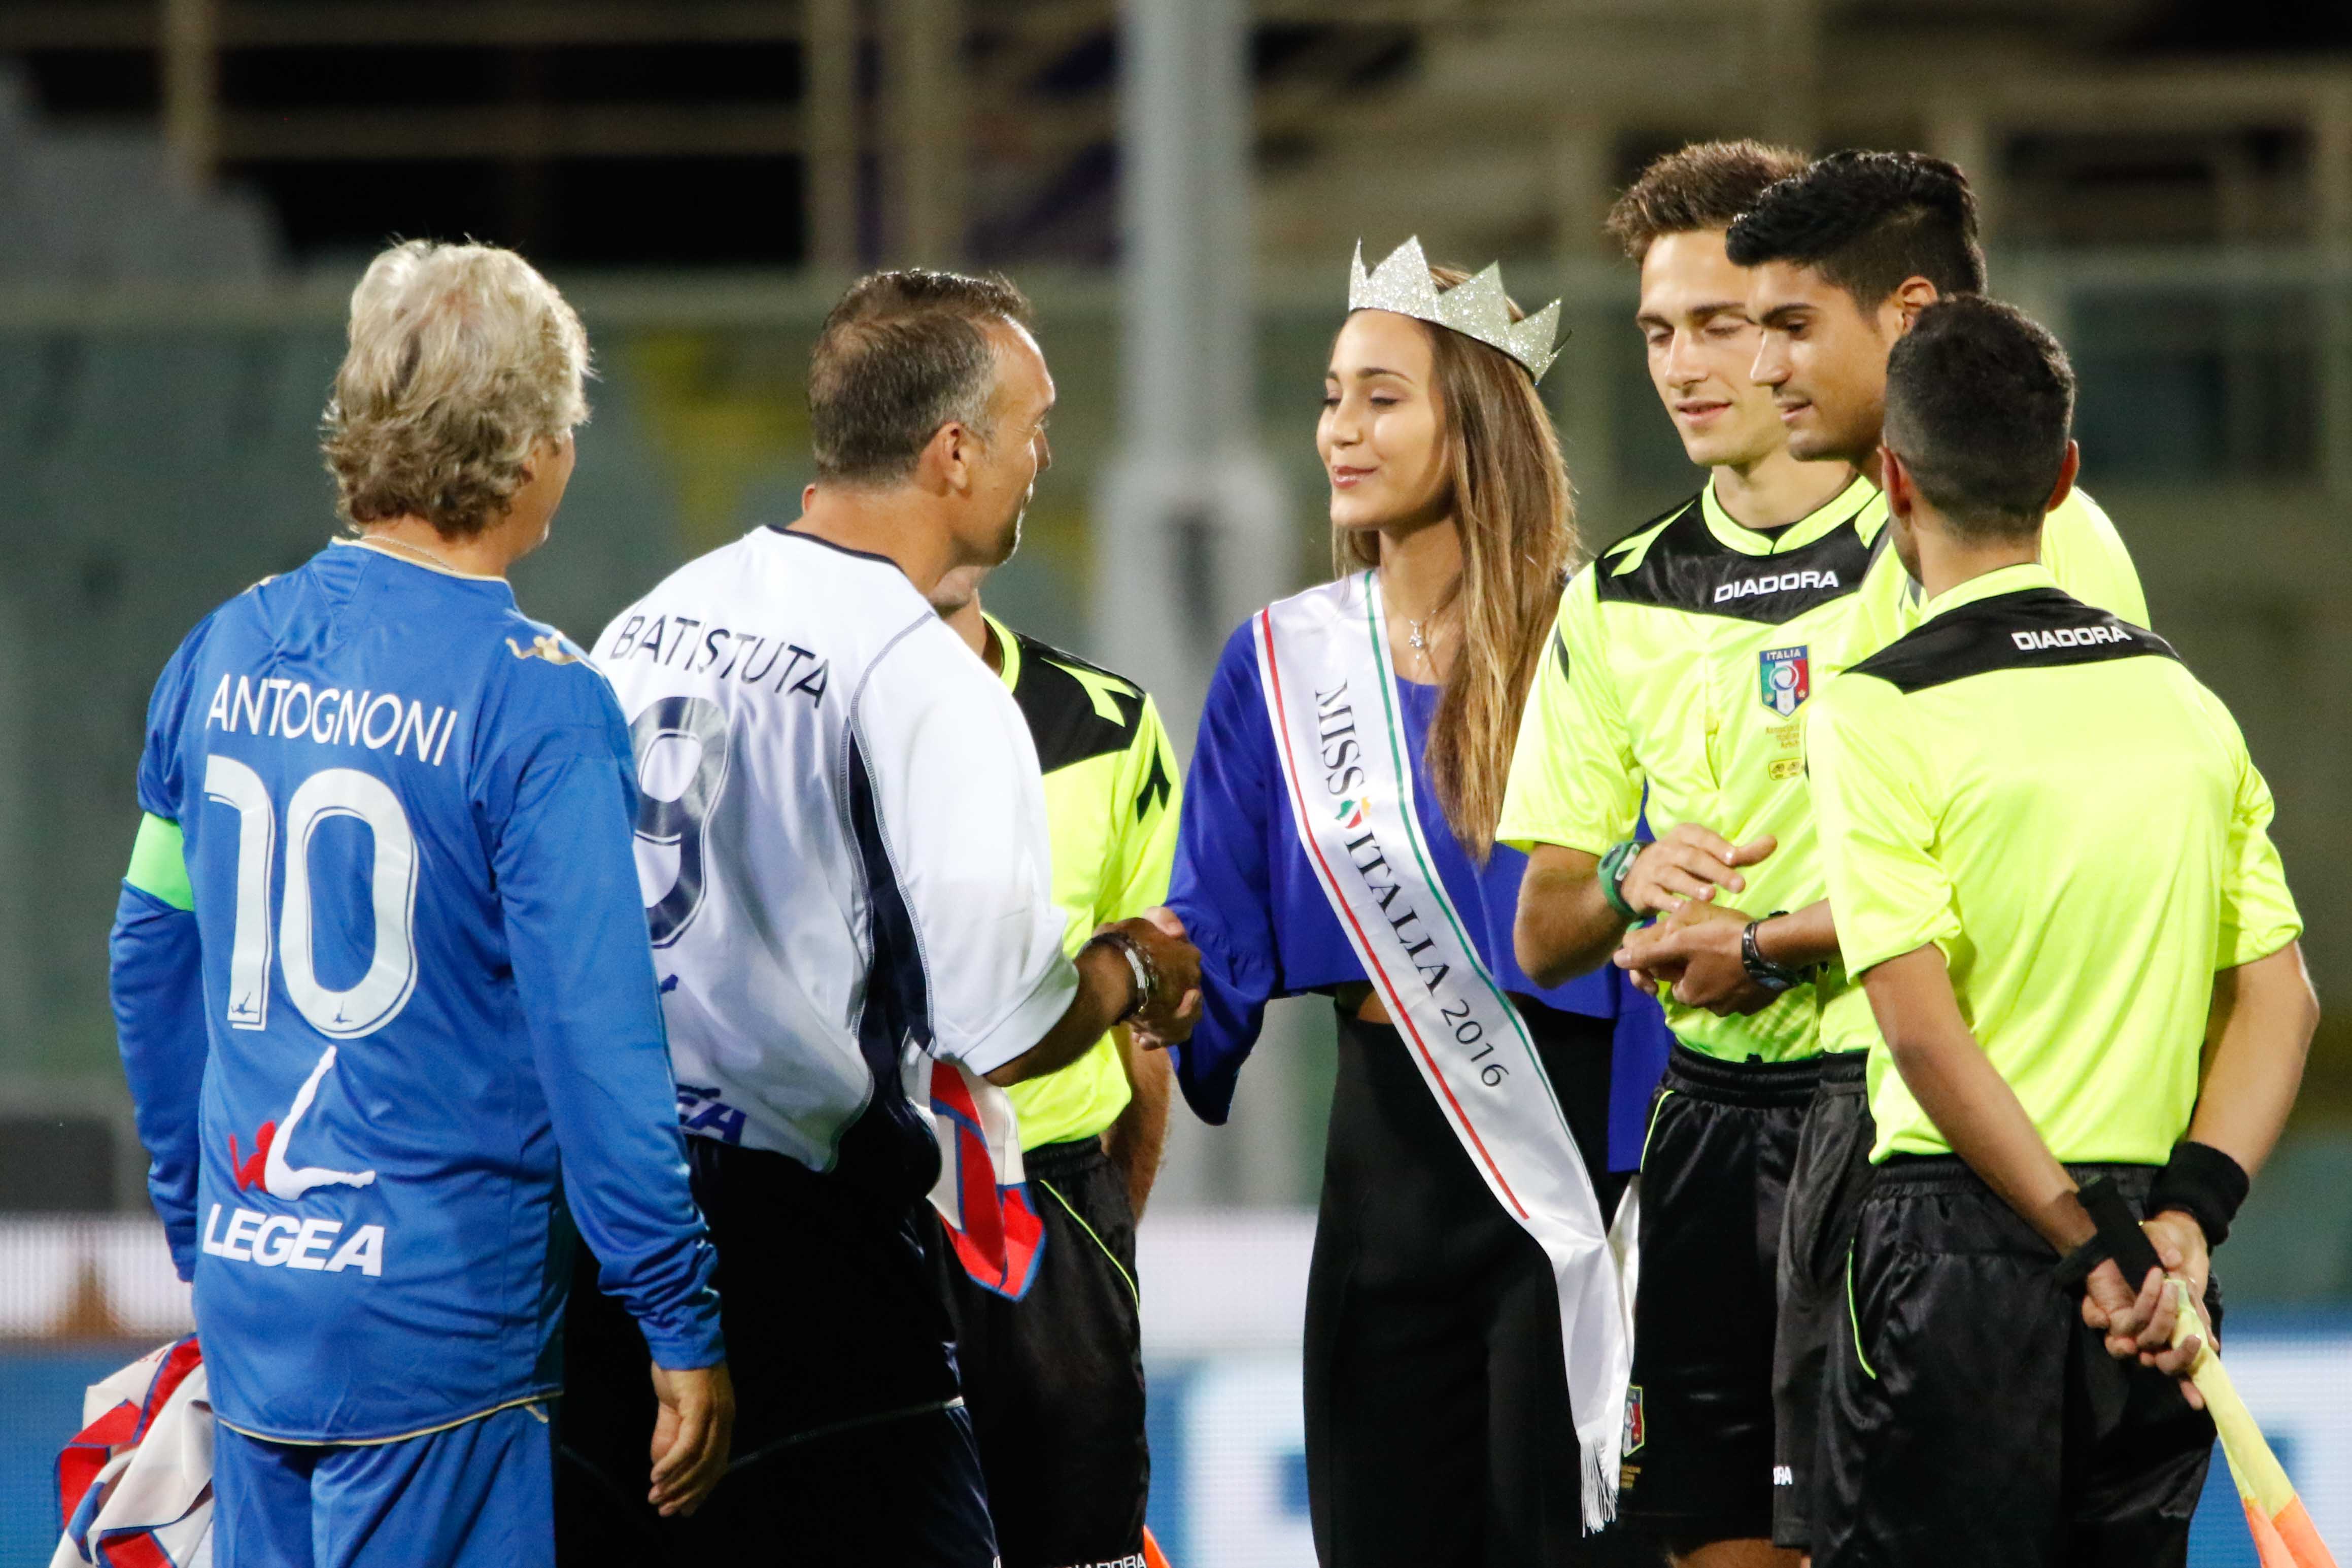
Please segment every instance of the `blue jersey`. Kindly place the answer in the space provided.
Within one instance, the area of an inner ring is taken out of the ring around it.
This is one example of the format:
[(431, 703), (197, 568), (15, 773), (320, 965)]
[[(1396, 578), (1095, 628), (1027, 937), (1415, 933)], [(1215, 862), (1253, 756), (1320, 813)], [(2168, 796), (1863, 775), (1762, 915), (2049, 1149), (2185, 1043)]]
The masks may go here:
[(436, 571), (362, 545), (340, 545), (225, 604), (186, 638), (156, 685), (139, 779), (141, 806), (184, 840), (184, 884), (175, 890), (133, 867), (112, 944), (116, 1014), (158, 1205), (194, 1292), (217, 1415), (240, 1431), (284, 1441), (388, 1440), (547, 1394), (561, 1385), (556, 1329), (569, 1278), (572, 1215), (664, 1365), (707, 1366), (721, 1355), (709, 1247), (689, 1194), (632, 842), (635, 792), (627, 730), (604, 680), (550, 628), (521, 616), (504, 581)]

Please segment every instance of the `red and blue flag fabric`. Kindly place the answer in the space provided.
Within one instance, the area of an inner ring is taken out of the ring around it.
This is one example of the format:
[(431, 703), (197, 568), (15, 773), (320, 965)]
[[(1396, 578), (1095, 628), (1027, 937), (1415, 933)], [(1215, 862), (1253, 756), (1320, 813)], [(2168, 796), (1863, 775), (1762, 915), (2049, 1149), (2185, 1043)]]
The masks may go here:
[(1012, 1300), (1021, 1300), (1034, 1285), (1045, 1245), (1045, 1233), (1024, 1176), (1014, 1107), (1002, 1089), (955, 1062), (929, 1062), (929, 1099), (940, 1147), (942, 1172), (930, 1195), (944, 1222), (957, 1257), (971, 1278), (983, 1288)]
[(58, 1468), (62, 1536), (49, 1565), (58, 1568), (209, 1568), (211, 1558), (213, 1414), (198, 1341), (191, 1336), (166, 1344), (89, 1388), (85, 1397), (83, 1428), (62, 1448)]

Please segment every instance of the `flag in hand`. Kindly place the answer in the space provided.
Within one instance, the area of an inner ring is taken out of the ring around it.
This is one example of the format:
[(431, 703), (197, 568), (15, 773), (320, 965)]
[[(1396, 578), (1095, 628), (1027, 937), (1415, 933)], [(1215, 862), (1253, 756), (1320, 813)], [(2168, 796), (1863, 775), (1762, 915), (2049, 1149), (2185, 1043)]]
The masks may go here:
[(2188, 1300), (2185, 1289), (2177, 1293), (2179, 1302), (2174, 1342), (2194, 1334), (2205, 1342), (2190, 1376), (2214, 1420), (2263, 1568), (2335, 1568), (2335, 1560), (2317, 1532), (2292, 1483), (2233, 1385), (2211, 1343), (2211, 1336)]

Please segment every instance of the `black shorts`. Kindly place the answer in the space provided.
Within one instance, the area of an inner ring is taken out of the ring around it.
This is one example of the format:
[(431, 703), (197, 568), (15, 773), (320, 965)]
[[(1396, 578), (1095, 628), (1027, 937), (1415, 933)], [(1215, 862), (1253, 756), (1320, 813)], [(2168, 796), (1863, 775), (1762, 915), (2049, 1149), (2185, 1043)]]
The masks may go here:
[(1869, 1158), (1875, 1133), (1866, 1089), (1865, 1052), (1827, 1054), (1797, 1148), (1784, 1204), (1778, 1281), (1779, 1308), (1773, 1363), (1773, 1394), (1776, 1431), (1773, 1479), (1773, 1541), (1780, 1546), (1802, 1550), (1807, 1545), (1819, 1465), (1817, 1449), (1830, 1352), (1848, 1329), (1844, 1272), (1856, 1219), (1874, 1176)]
[(1803, 1127), (1822, 1071), (1819, 1058), (1772, 1064), (1730, 1064), (1676, 1045), (1671, 1051), (1642, 1156), (1634, 1352), (1621, 1497), (1622, 1516), (1682, 1552), (1717, 1541), (1768, 1538), (1772, 1532), (1775, 1419), (1772, 1392), (1783, 1202)]
[(933, 1568), (991, 1568), (996, 1554), (977, 1452), (957, 1381), (949, 1322), (927, 1242), (932, 1222), (929, 1203), (886, 1194), (837, 1174), (818, 1174), (784, 1155), (687, 1138), (693, 1192), (709, 1226), (737, 1413), (730, 1472), (693, 1519), (658, 1521), (646, 1502), (655, 1410), (644, 1339), (620, 1304), (598, 1291), (585, 1247), (565, 1322), (565, 1397), (557, 1405), (557, 1542), (562, 1568), (643, 1568), (788, 1557), (795, 1565), (904, 1564)]
[(1150, 1476), (1132, 1211), (1125, 1180), (1094, 1137), (1025, 1151), (1024, 1163), (1046, 1237), (1036, 1279), (1023, 1300), (1013, 1301), (976, 1283), (954, 1256), (941, 1227), (934, 1237), (943, 1289), (957, 1331), (958, 1355), (1004, 1568), (1086, 1568), (1140, 1562)]
[[(2054, 1283), (2053, 1249), (1957, 1158), (1888, 1160), (1863, 1205), (1852, 1257), (1849, 1331), (1832, 1360), (1812, 1548), (1816, 1568), (1926, 1568), (1996, 1563), (2011, 1568), (2179, 1565), (2186, 1562), (2189, 1524), (2205, 1480), (2215, 1428), (2162, 1373), (2114, 1361), (2080, 1319), (2079, 1298)], [(2137, 1211), (2157, 1173), (2152, 1166), (2070, 1166), (2078, 1182), (2111, 1174)], [(2218, 1329), (2219, 1289), (2207, 1300)]]

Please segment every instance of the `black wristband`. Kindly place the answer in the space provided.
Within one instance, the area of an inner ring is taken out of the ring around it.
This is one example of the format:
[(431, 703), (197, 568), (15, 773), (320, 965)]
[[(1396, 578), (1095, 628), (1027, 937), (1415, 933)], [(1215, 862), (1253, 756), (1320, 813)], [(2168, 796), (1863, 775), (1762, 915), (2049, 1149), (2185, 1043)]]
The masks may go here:
[(2111, 1177), (2101, 1176), (2079, 1188), (2076, 1195), (2097, 1229), (2097, 1238), (2123, 1273), (2125, 1279), (2136, 1293), (2150, 1270), (2162, 1268), (2160, 1258), (2129, 1205)]
[(2170, 1159), (2151, 1187), (2147, 1207), (2150, 1215), (2170, 1209), (2187, 1213), (2198, 1222), (2209, 1247), (2218, 1247), (2226, 1239), (2231, 1222), (2250, 1191), (2250, 1177), (2231, 1155), (2209, 1144), (2185, 1140), (2175, 1145)]
[(2089, 1238), (2062, 1258), (2053, 1272), (2055, 1281), (2062, 1290), (2074, 1292), (2082, 1290), (2089, 1276), (2102, 1263), (2112, 1258), (2113, 1252), (2105, 1237), (2095, 1231)]

